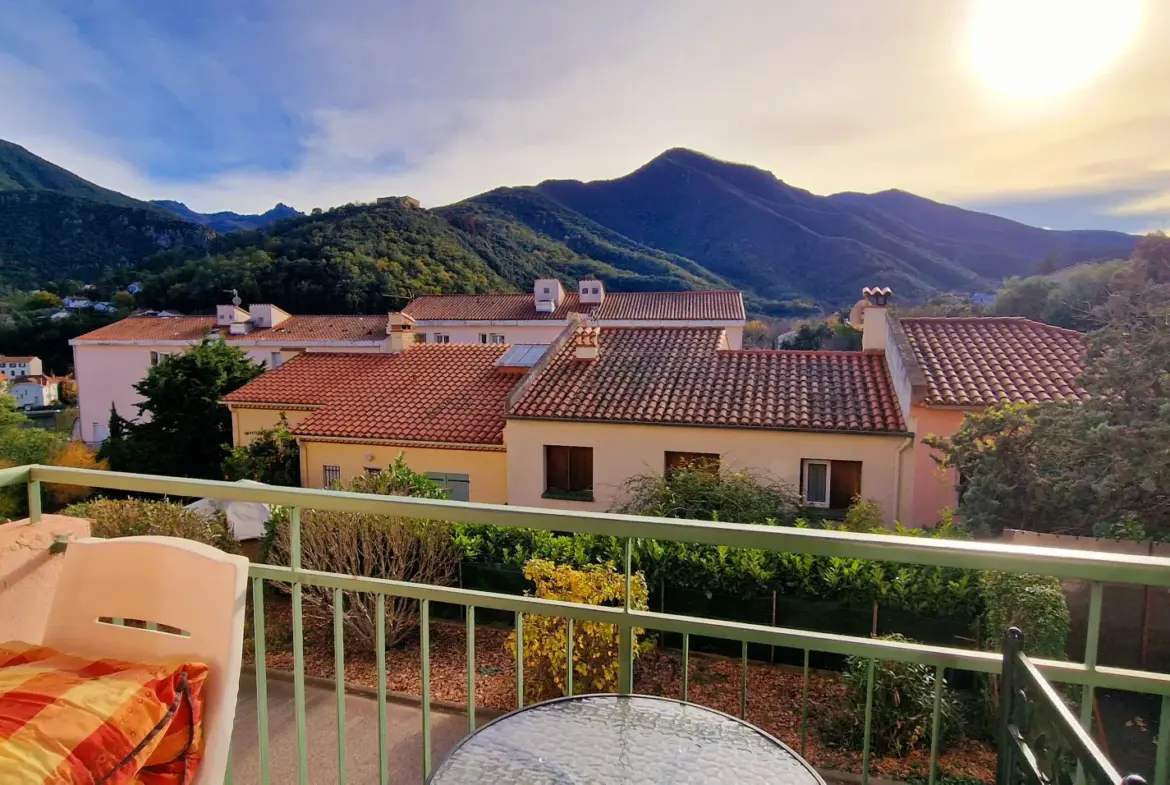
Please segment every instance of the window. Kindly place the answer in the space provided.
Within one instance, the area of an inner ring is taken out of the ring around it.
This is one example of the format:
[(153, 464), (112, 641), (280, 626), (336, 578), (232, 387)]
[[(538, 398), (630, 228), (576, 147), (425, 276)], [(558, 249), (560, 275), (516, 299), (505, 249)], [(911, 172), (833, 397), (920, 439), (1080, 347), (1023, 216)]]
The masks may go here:
[(546, 295), (550, 293), (550, 289), (548, 287), (544, 287), (543, 289), (543, 293), (546, 294)]
[(487, 334), (487, 340), (484, 342), (491, 344), (505, 344), (505, 336), (502, 334)]
[(323, 465), (323, 487), (329, 489), (340, 483), (341, 477), (341, 471), (339, 466), (335, 465)]
[(364, 469), (365, 473), (370, 476), (377, 475), (383, 470), (379, 467), (375, 466), (365, 466)]
[(160, 354), (156, 351), (150, 351), (150, 364), (152, 367), (158, 365), (160, 360)]
[(434, 342), (442, 344), (450, 343), (450, 334), (434, 333)]
[(421, 332), (417, 333), (415, 339), (416, 343), (427, 343), (426, 334), (427, 333)]
[(545, 445), (545, 498), (564, 498), (593, 501), (593, 448), (586, 447)]
[(469, 489), (470, 485), (469, 474), (428, 472), (428, 476), (448, 492), (449, 498), (456, 501), (470, 501), (470, 494)]
[(717, 475), (720, 467), (720, 455), (709, 453), (685, 452), (676, 452), (666, 451), (664, 459), (664, 475), (669, 478), (675, 471), (685, 468), (707, 471)]
[(275, 351), (271, 353), (271, 358), (270, 367), (274, 369), (280, 367), (283, 362), (281, 352)]
[(861, 493), (861, 462), (854, 461), (806, 460), (802, 464), (802, 489), (805, 503), (810, 506), (837, 509), (847, 509)]

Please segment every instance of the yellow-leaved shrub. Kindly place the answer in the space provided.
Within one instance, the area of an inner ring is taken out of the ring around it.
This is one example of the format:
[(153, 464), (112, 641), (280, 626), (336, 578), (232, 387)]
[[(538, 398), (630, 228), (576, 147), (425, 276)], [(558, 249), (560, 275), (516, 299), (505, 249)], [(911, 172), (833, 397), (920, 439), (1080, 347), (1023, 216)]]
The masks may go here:
[[(535, 584), (534, 595), (538, 598), (594, 605), (623, 605), (626, 578), (610, 565), (590, 565), (579, 568), (534, 558), (525, 564), (523, 575)], [(527, 695), (534, 699), (544, 699), (567, 694), (566, 649), (566, 618), (528, 615), (524, 616), (524, 675)], [(575, 621), (573, 627), (574, 694), (589, 692), (614, 692), (618, 689), (619, 635), (617, 625), (590, 621)], [(644, 575), (637, 573), (631, 576), (631, 609), (648, 609), (648, 591)], [(635, 627), (633, 631), (635, 657), (649, 644), (638, 642), (643, 630)], [(516, 657), (516, 635), (512, 632), (506, 642), (511, 656)]]

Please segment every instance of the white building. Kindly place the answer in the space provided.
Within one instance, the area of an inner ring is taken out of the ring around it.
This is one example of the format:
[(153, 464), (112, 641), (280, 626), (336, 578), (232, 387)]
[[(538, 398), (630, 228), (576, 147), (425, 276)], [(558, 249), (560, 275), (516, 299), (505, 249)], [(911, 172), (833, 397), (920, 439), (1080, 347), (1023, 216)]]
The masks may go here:
[(10, 378), (21, 376), (34, 376), (43, 374), (42, 362), (39, 357), (25, 356), (6, 356), (0, 355), (0, 371)]
[(55, 378), (42, 375), (18, 376), (13, 380), (8, 392), (16, 399), (19, 408), (26, 409), (48, 406), (59, 402), (59, 381)]

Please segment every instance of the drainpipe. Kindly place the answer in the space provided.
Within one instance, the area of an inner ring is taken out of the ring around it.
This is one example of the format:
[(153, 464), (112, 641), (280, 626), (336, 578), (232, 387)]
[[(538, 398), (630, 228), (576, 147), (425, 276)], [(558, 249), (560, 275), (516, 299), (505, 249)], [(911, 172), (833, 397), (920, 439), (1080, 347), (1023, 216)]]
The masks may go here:
[(913, 436), (909, 436), (899, 447), (896, 452), (894, 471), (895, 509), (895, 521), (899, 518), (901, 510), (901, 475), (902, 455), (905, 450), (913, 444), (914, 440)]

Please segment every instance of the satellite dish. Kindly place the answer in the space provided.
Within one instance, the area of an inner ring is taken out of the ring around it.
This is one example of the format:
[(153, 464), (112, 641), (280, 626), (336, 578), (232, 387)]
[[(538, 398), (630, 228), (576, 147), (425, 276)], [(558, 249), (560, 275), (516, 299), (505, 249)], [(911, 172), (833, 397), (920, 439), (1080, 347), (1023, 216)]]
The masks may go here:
[(236, 289), (229, 289), (223, 291), (230, 292), (233, 296), (232, 300), (232, 304), (236, 307), (240, 307), (242, 304), (242, 299), (240, 298)]

